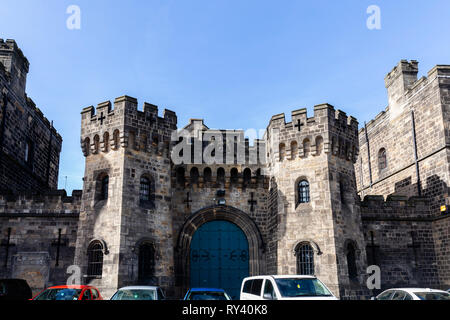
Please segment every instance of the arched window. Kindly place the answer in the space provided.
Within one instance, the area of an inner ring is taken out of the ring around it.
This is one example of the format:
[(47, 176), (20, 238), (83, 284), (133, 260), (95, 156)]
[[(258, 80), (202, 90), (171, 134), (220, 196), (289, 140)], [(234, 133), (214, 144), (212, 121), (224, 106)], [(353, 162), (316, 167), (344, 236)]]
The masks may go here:
[(90, 153), (90, 138), (88, 137), (86, 137), (83, 143), (83, 151), (85, 156), (88, 156)]
[(291, 144), (291, 160), (292, 160), (296, 159), (298, 152), (298, 145), (296, 141), (292, 141)]
[(116, 129), (113, 133), (114, 147), (115, 151), (116, 150), (119, 148), (120, 138), (119, 136), (120, 134), (119, 130)]
[(109, 180), (109, 176), (107, 175), (103, 177), (100, 182), (101, 183), (100, 194), (100, 200), (107, 200), (108, 198)]
[(212, 172), (211, 168), (207, 167), (206, 167), (203, 172), (204, 183), (205, 182), (211, 182), (212, 176)]
[(247, 184), (251, 183), (251, 170), (250, 168), (246, 168), (243, 172), (243, 181), (244, 185), (249, 185)]
[(305, 139), (303, 142), (303, 153), (304, 157), (308, 157), (310, 154), (311, 148), (311, 144), (309, 139)]
[(346, 250), (347, 252), (346, 256), (347, 260), (347, 264), (349, 277), (351, 279), (355, 279), (357, 276), (356, 255), (356, 251), (355, 247), (352, 243), (348, 243)]
[(141, 177), (140, 182), (140, 201), (150, 201), (150, 196), (151, 190), (150, 183), (150, 179), (146, 177)]
[(304, 180), (303, 180), (298, 183), (298, 204), (305, 203), (309, 203), (310, 201), (310, 189), (308, 181)]
[(87, 252), (88, 256), (88, 262), (87, 275), (88, 279), (94, 279), (102, 277), (103, 263), (103, 253), (104, 249), (102, 243), (99, 241), (94, 241), (89, 244)]
[(103, 150), (104, 152), (108, 152), (109, 150), (109, 133), (107, 132), (105, 132), (103, 136)]
[(230, 177), (231, 183), (237, 183), (238, 179), (238, 169), (236, 168), (232, 168), (230, 173)]
[(312, 247), (312, 246), (307, 243), (303, 243), (298, 245), (295, 251), (297, 260), (297, 273), (300, 275), (314, 275), (314, 251)]
[(95, 135), (94, 138), (94, 152), (96, 155), (99, 151), (100, 145), (100, 139), (98, 135)]
[(130, 131), (128, 135), (128, 147), (131, 149), (135, 149), (136, 147), (136, 141), (135, 137), (136, 137), (135, 133), (132, 131)]
[(321, 154), (323, 149), (323, 138), (320, 136), (319, 135), (316, 139), (316, 156), (322, 155)]
[(155, 263), (155, 252), (154, 248), (152, 244), (147, 242), (143, 242), (139, 247), (138, 273), (138, 278), (141, 283), (144, 282), (146, 285), (149, 280), (151, 280), (154, 275)]
[(225, 181), (225, 170), (222, 168), (218, 168), (217, 173), (217, 182), (220, 183), (224, 183)]
[(192, 167), (190, 171), (190, 181), (191, 185), (196, 184), (198, 183), (199, 177), (199, 172), (197, 167)]
[(25, 145), (25, 155), (24, 159), (26, 164), (30, 166), (31, 165), (33, 161), (34, 151), (34, 146), (33, 142), (29, 139), (27, 139)]
[(286, 150), (284, 142), (283, 144), (282, 142), (279, 146), (279, 160), (282, 161), (285, 159), (285, 152)]
[(378, 163), (379, 169), (380, 171), (386, 168), (387, 166), (387, 157), (386, 150), (385, 148), (381, 148), (378, 153)]
[(176, 171), (176, 176), (177, 184), (180, 186), (184, 187), (185, 185), (185, 169), (182, 167), (178, 167)]

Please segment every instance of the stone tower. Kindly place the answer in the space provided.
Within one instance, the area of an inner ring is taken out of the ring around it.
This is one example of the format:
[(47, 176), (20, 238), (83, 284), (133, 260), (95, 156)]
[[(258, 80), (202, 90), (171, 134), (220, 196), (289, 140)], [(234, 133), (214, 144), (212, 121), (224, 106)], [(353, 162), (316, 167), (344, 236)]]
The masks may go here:
[[(113, 110), (109, 101), (99, 104), (95, 110), (92, 106), (82, 110), (81, 141), (82, 150), (86, 158), (83, 194), (83, 205), (81, 209), (77, 240), (77, 250), (74, 263), (80, 266), (86, 283), (91, 283), (99, 287), (106, 297), (111, 296), (118, 287), (135, 283), (161, 285), (169, 288), (173, 277), (173, 240), (171, 236), (170, 188), (171, 166), (169, 156), (170, 134), (176, 127), (177, 119), (174, 112), (165, 109), (163, 118), (158, 117), (158, 110), (156, 106), (145, 103), (142, 111), (138, 111), (136, 99), (126, 96), (115, 99)], [(145, 256), (146, 251), (156, 257), (149, 266), (147, 261), (140, 261), (138, 256)], [(103, 257), (103, 265), (96, 265), (96, 261), (101, 261)], [(146, 274), (153, 275), (149, 279)]]
[(356, 185), (354, 167), (358, 152), (358, 124), (355, 118), (351, 117), (327, 104), (315, 106), (313, 118), (308, 118), (306, 109), (292, 111), (292, 122), (286, 123), (284, 113), (273, 116), (267, 129), (268, 157), (268, 172), (272, 176), (270, 189), (273, 212), (269, 215), (273, 221), (277, 221), (276, 227), (272, 228), (269, 247), (268, 264), (277, 267), (270, 273), (285, 274), (299, 274), (299, 256), (305, 245), (313, 252), (314, 268), (313, 273), (325, 282), (333, 292), (338, 293), (342, 296), (357, 296), (362, 292), (349, 292), (354, 287), (361, 291), (366, 264), (364, 241), (362, 234), (359, 201), (356, 192)]

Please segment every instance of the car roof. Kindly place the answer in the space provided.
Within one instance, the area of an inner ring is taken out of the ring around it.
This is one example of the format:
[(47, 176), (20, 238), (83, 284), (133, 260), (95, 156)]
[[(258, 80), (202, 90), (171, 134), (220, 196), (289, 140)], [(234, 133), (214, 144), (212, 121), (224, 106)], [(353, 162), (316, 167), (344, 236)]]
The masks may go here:
[(269, 277), (271, 277), (275, 279), (285, 279), (289, 278), (300, 279), (317, 279), (317, 277), (316, 276), (306, 275), (266, 275), (262, 276), (254, 276), (245, 278), (244, 280), (253, 279), (261, 279)]
[(118, 291), (121, 290), (156, 290), (160, 287), (156, 286), (127, 286), (125, 287), (119, 288)]
[(431, 292), (429, 293), (435, 292), (448, 293), (448, 292), (441, 290), (426, 288), (391, 288), (384, 291), (394, 291), (394, 290), (410, 292), (410, 293), (419, 292)]
[(201, 292), (199, 291), (204, 292), (225, 292), (225, 290), (224, 289), (216, 288), (190, 288), (192, 289), (188, 289), (192, 292)]
[(77, 289), (92, 288), (96, 289), (95, 287), (87, 285), (62, 285), (58, 286), (53, 286), (46, 289)]

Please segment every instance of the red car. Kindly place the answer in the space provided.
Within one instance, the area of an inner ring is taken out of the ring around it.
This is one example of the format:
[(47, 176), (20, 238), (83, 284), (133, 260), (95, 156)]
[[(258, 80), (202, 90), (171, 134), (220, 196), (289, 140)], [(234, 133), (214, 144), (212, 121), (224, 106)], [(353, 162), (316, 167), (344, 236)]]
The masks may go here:
[(103, 300), (98, 289), (92, 286), (84, 285), (63, 285), (61, 286), (56, 286), (50, 287), (42, 291), (38, 294), (31, 300), (64, 300), (68, 301), (75, 300)]

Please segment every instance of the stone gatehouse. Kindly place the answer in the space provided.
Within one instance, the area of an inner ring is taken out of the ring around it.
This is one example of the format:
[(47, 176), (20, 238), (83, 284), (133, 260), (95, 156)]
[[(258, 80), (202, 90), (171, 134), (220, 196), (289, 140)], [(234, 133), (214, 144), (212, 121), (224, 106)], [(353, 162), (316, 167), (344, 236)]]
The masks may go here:
[[(425, 78), (417, 79), (417, 61), (401, 61), (385, 79), (389, 101), (387, 109), (361, 129), (356, 119), (328, 104), (315, 105), (313, 116), (308, 117), (306, 109), (293, 110), (290, 122), (286, 122), (284, 114), (277, 114), (270, 119), (264, 135), (250, 144), (243, 131), (210, 129), (202, 119), (192, 119), (182, 128), (178, 127), (176, 112), (165, 110), (160, 117), (157, 106), (145, 102), (140, 109), (135, 98), (124, 96), (81, 110), (81, 150), (86, 158), (82, 191), (74, 191), (71, 197), (56, 187), (62, 139), (25, 94), (25, 83), (28, 62), (13, 40), (0, 41), (1, 137), (1, 181), (3, 190), (0, 196), (0, 277), (20, 277), (28, 279), (35, 291), (50, 285), (66, 283), (68, 266), (76, 265), (81, 268), (81, 282), (94, 284), (107, 299), (121, 286), (136, 284), (153, 284), (162, 286), (169, 297), (179, 298), (192, 286), (222, 286), (235, 296), (242, 277), (261, 274), (315, 274), (337, 295), (344, 299), (367, 298), (373, 293), (366, 287), (367, 265), (380, 265), (382, 287), (403, 286), (450, 287), (449, 260), (450, 215), (440, 211), (449, 205), (450, 147), (450, 67), (437, 65)], [(29, 181), (21, 186), (13, 181)], [(214, 161), (204, 158), (208, 153)]]

